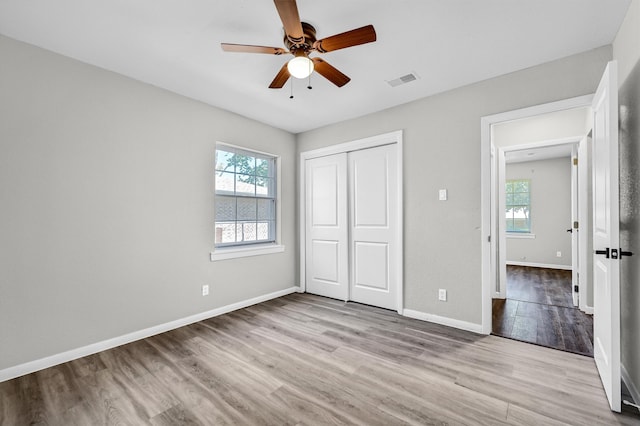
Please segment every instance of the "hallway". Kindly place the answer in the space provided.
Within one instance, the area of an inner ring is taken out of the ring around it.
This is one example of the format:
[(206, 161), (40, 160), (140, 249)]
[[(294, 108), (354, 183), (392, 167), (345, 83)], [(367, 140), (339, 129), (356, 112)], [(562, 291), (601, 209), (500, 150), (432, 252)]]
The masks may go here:
[(493, 328), (491, 334), (593, 357), (593, 317), (584, 313), (573, 306), (571, 291), (571, 271), (519, 266), (507, 266), (507, 299), (493, 299)]

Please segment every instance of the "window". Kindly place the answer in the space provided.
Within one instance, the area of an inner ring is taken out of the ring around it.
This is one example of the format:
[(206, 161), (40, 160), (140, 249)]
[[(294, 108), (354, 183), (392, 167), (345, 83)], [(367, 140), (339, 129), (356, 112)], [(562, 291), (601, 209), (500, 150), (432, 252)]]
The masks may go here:
[(505, 206), (506, 220), (506, 231), (517, 233), (531, 233), (531, 222), (530, 213), (531, 209), (530, 184), (530, 180), (526, 179), (520, 179), (516, 180), (506, 180), (506, 202)]
[(262, 243), (271, 243), (276, 241), (276, 158), (267, 154), (253, 152), (226, 145), (218, 144), (215, 157), (215, 247), (240, 246)]

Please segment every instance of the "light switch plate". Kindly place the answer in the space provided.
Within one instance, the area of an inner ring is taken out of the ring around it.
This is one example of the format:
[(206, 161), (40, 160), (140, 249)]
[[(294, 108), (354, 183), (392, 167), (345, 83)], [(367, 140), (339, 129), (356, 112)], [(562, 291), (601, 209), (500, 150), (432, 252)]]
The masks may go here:
[(448, 197), (447, 190), (448, 189), (440, 189), (439, 192), (439, 200), (442, 201), (446, 201)]
[(439, 289), (439, 292), (438, 297), (440, 301), (446, 301), (447, 299), (447, 290), (445, 289)]

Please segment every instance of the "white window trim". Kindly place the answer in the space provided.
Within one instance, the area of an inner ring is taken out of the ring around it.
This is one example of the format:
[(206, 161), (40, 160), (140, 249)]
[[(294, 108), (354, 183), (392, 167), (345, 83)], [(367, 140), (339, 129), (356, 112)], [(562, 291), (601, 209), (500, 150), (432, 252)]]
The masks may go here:
[(256, 244), (252, 246), (233, 247), (223, 248), (218, 248), (209, 255), (212, 262), (217, 261), (262, 255), (285, 252), (285, 246), (275, 243), (270, 243), (268, 244)]
[(509, 239), (535, 239), (536, 237), (534, 233), (516, 232), (510, 232), (506, 231), (506, 237)]
[[(276, 169), (276, 242), (250, 244), (241, 246), (215, 247), (210, 254), (210, 258), (211, 262), (247, 257), (280, 253), (285, 251), (285, 246), (281, 243), (282, 239), (281, 228), (282, 228), (281, 221), (282, 216), (281, 199), (282, 190), (281, 173), (281, 157), (275, 154), (218, 141), (214, 147), (214, 159), (215, 157), (215, 151), (219, 145), (222, 145), (247, 151), (248, 150), (257, 153), (274, 157)], [(215, 193), (215, 182), (214, 184), (214, 195)]]

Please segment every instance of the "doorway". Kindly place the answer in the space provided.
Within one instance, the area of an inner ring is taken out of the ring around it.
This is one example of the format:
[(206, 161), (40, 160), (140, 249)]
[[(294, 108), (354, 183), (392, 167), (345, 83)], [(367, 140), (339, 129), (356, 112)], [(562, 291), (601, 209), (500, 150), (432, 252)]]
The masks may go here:
[(491, 144), (493, 124), (558, 111), (564, 111), (572, 108), (592, 106), (592, 198), (593, 226), (587, 231), (595, 249), (589, 254), (593, 263), (592, 279), (594, 298), (594, 360), (612, 410), (619, 412), (621, 407), (620, 320), (620, 270), (619, 265), (622, 251), (619, 240), (620, 232), (618, 172), (619, 161), (618, 146), (618, 101), (617, 64), (615, 60), (607, 64), (595, 94), (484, 117), (481, 120), (481, 182), (482, 236), (482, 331), (488, 335), (491, 331), (492, 300), (496, 294), (497, 273), (496, 258), (499, 248), (496, 236), (497, 227), (495, 195), (495, 148)]
[(302, 153), (300, 158), (301, 198), (301, 280), (304, 291), (345, 301), (349, 300), (403, 312), (402, 264), (402, 132), (400, 131)]
[(558, 114), (551, 114), (546, 116), (495, 125), (493, 130), (494, 142), (498, 147), (498, 170), (497, 174), (498, 212), (503, 212), (498, 225), (499, 244), (497, 293), (492, 304), (492, 334), (589, 356), (593, 356), (593, 319), (578, 309), (578, 291), (585, 292), (586, 276), (580, 281), (578, 247), (581, 228), (578, 219), (578, 145), (583, 138), (570, 138), (520, 145), (505, 146), (505, 141), (510, 142), (534, 131), (536, 126), (551, 128), (560, 126), (584, 133), (589, 126), (589, 108), (581, 108)]

